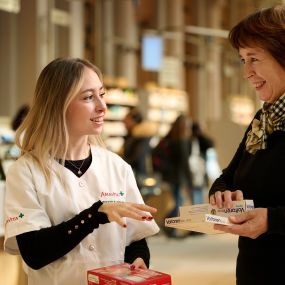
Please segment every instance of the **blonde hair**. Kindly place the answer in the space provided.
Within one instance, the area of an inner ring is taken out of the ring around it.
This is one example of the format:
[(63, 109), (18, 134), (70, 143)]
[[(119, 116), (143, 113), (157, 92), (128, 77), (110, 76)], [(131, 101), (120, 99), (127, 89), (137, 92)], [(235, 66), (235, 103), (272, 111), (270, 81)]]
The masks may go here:
[[(86, 67), (92, 69), (103, 83), (101, 72), (98, 67), (86, 60), (76, 58), (72, 59), (64, 58), (58, 58), (49, 63), (42, 71), (37, 81), (33, 101), (30, 110), (25, 119), (19, 128), (16, 133), (16, 142), (21, 150), (21, 155), (30, 154), (36, 160), (48, 183), (51, 183), (51, 162), (55, 159), (60, 159), (64, 162), (66, 155), (69, 142), (69, 138), (66, 121), (66, 112), (70, 103), (79, 91), (82, 85), (84, 68)], [(89, 136), (89, 142), (93, 144), (97, 143), (101, 144), (102, 140), (97, 136)]]

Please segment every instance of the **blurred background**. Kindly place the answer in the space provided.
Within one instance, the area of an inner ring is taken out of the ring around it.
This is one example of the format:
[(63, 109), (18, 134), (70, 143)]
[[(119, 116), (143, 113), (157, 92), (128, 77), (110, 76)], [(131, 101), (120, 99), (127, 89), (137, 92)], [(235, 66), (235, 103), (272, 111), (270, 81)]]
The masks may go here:
[[(211, 142), (204, 155), (207, 180), (202, 187), (203, 202), (207, 202), (207, 192), (212, 182), (227, 165), (241, 139), (246, 127), (261, 104), (254, 92), (242, 78), (242, 67), (237, 53), (230, 47), (227, 39), (229, 30), (242, 18), (249, 13), (284, 1), (262, 0), (46, 0), (0, 0), (0, 177), (0, 234), (3, 240), (3, 198), (5, 190), (5, 173), (10, 164), (20, 154), (13, 144), (14, 132), (18, 126), (13, 125), (22, 115), (18, 112), (30, 104), (38, 75), (44, 66), (53, 59), (59, 57), (83, 57), (95, 64), (102, 70), (107, 91), (106, 99), (108, 110), (105, 120), (103, 138), (108, 148), (126, 158), (124, 148), (129, 131), (125, 121), (127, 114), (135, 108), (139, 110), (144, 122), (148, 123), (152, 131), (150, 135), (150, 153), (169, 132), (173, 126), (176, 119), (182, 114), (189, 119), (189, 124), (198, 123), (203, 133)], [(159, 183), (142, 184), (140, 188), (146, 202), (158, 207), (159, 211), (156, 218), (162, 229), (161, 233), (149, 241), (152, 252), (153, 267), (158, 270), (172, 273), (174, 285), (185, 284), (205, 285), (216, 284), (235, 284), (234, 276), (236, 249), (236, 238), (228, 235), (208, 236), (177, 232), (175, 236), (164, 230), (164, 218), (177, 202), (167, 181), (158, 173)], [(22, 261), (12, 256), (8, 256), (0, 249), (0, 284), (11, 285), (26, 284), (25, 276), (20, 267)], [(181, 187), (180, 204), (193, 204), (194, 196), (187, 193), (187, 188), (184, 183)], [(145, 174), (154, 176), (152, 162), (147, 161), (148, 170)], [(194, 138), (192, 130), (187, 135), (193, 143)]]
[[(124, 126), (114, 123), (116, 118), (119, 122), (128, 110), (124, 107), (137, 105), (141, 106), (147, 118), (160, 124), (160, 135), (165, 134), (169, 126), (180, 112), (185, 112), (198, 121), (215, 140), (221, 166), (226, 165), (247, 123), (260, 105), (253, 92), (242, 78), (240, 61), (236, 53), (229, 45), (227, 40), (228, 30), (249, 12), (261, 7), (266, 7), (280, 1), (260, 0), (137, 0), (21, 0), (0, 0), (0, 60), (1, 64), (0, 89), (0, 107), (1, 125), (10, 120), (20, 106), (31, 101), (37, 77), (44, 66), (53, 59), (60, 56), (83, 57), (95, 63), (103, 72), (106, 87), (110, 90), (106, 99), (110, 106), (109, 120), (113, 123), (105, 127), (106, 135), (124, 135)], [(119, 149), (121, 141), (115, 139), (108, 143), (113, 150)], [(222, 136), (225, 130), (233, 135)]]

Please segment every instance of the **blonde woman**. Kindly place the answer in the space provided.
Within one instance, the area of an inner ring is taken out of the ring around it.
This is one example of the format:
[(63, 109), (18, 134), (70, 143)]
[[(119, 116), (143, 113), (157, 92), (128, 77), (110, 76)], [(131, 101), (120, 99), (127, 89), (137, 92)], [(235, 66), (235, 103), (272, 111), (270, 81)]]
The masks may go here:
[(131, 167), (118, 156), (101, 146), (99, 138), (102, 131), (106, 106), (104, 99), (105, 91), (100, 70), (89, 62), (81, 59), (56, 59), (47, 65), (41, 73), (37, 82), (33, 103), (27, 116), (16, 134), (17, 143), (21, 150), (21, 156), (10, 168), (7, 175), (5, 210), (6, 219), (5, 226), (5, 250), (12, 254), (20, 254), (27, 265), (27, 272), (30, 285), (71, 285), (86, 284), (86, 270), (125, 261), (131, 263), (133, 267), (148, 268), (150, 255), (145, 238), (158, 232), (158, 228), (151, 215), (156, 209), (145, 205), (137, 187)]

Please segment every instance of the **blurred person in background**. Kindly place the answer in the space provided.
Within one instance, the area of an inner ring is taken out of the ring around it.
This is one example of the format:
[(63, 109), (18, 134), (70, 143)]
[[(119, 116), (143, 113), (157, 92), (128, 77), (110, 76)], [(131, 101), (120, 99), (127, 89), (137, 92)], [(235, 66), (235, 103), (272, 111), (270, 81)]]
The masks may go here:
[[(189, 143), (190, 137), (190, 129), (191, 121), (189, 117), (181, 113), (172, 124), (170, 129), (166, 136), (162, 138), (153, 150), (153, 166), (155, 171), (160, 173), (162, 177), (162, 181), (167, 182), (170, 186), (174, 201), (174, 207), (166, 217), (174, 217), (178, 215), (178, 209), (183, 203), (183, 198), (182, 191), (185, 187), (186, 192), (190, 193), (192, 188), (192, 181), (191, 172), (189, 166), (188, 159), (190, 152), (190, 147)], [(172, 228), (165, 228), (165, 233), (170, 237), (176, 237), (176, 230)]]
[(283, 178), (285, 171), (285, 26), (285, 5), (278, 5), (273, 7), (260, 10), (248, 16), (230, 30), (229, 39), (231, 44), (238, 52), (243, 64), (243, 76), (255, 90), (260, 99), (264, 102), (262, 108), (256, 113), (243, 138), (231, 162), (218, 179), (213, 184), (209, 193), (210, 203), (219, 207), (231, 207), (233, 200), (253, 199), (255, 205), (255, 209), (229, 218), (232, 225), (227, 226), (215, 225), (215, 229), (239, 236), (236, 272), (236, 281), (238, 285), (244, 285), (257, 284), (261, 285), (276, 284), (285, 284), (284, 268), (285, 264), (285, 182)]
[(156, 132), (156, 129), (153, 124), (144, 120), (143, 116), (140, 110), (136, 108), (133, 108), (128, 112), (123, 121), (126, 127), (127, 133), (124, 139), (123, 149), (121, 150), (120, 154), (126, 162), (130, 164), (135, 174), (139, 189), (144, 185), (139, 185), (143, 182), (143, 177), (151, 173), (152, 169), (149, 169), (149, 163), (151, 163), (151, 150), (150, 141)]
[[(24, 104), (19, 108), (12, 119), (11, 126), (15, 136), (15, 133), (22, 123), (26, 117), (30, 109), (30, 108), (28, 104)], [(13, 135), (13, 139), (12, 143), (5, 153), (5, 155), (4, 159), (17, 159), (20, 155), (20, 151), (19, 147), (15, 144), (15, 138)]]
[(12, 120), (11, 125), (13, 131), (16, 131), (19, 127), (27, 115), (30, 109), (29, 105), (28, 104), (24, 104), (18, 109)]
[(204, 191), (209, 184), (209, 179), (207, 171), (207, 152), (209, 149), (214, 147), (214, 143), (212, 139), (202, 132), (201, 128), (198, 122), (193, 122), (192, 127), (192, 134), (190, 140), (190, 156), (189, 158), (190, 170), (192, 174), (192, 185), (191, 196), (192, 204), (199, 204), (204, 203)]
[(1, 132), (0, 135), (1, 137), (0, 142), (3, 144), (13, 144), (15, 140), (15, 132), (18, 128), (26, 116), (29, 110), (29, 105), (25, 104), (24, 104), (17, 110), (15, 114), (12, 118), (10, 125), (11, 131), (6, 130)]
[(5, 250), (11, 254), (20, 254), (27, 265), (28, 285), (72, 285), (85, 284), (87, 270), (124, 261), (132, 264), (133, 268), (145, 268), (149, 266), (150, 252), (145, 238), (158, 232), (158, 227), (150, 214), (156, 212), (155, 208), (145, 205), (137, 186), (131, 167), (117, 155), (103, 147), (100, 138), (107, 106), (104, 99), (105, 91), (101, 71), (87, 60), (58, 58), (52, 61), (43, 69), (38, 79), (31, 108), (25, 119), (16, 132), (16, 141), (21, 151), (21, 155), (9, 169), (6, 179), (5, 218)]

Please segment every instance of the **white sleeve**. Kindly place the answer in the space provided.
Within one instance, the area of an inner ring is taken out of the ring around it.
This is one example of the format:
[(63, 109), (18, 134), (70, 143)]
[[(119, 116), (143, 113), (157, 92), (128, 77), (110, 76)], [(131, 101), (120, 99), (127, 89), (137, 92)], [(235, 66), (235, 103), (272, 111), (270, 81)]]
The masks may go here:
[[(128, 246), (131, 242), (139, 240), (155, 234), (159, 232), (159, 228), (158, 226), (154, 220), (150, 221), (139, 221), (132, 219), (127, 218), (127, 238), (126, 242)], [(144, 204), (144, 202), (140, 192), (137, 186), (135, 178), (132, 170), (129, 166), (127, 173), (126, 186), (127, 194), (126, 201), (128, 202), (132, 202), (142, 204)]]
[(5, 239), (4, 246), (6, 251), (12, 254), (20, 254), (16, 240), (16, 235), (35, 230), (38, 230), (42, 228), (52, 226), (49, 218), (45, 211), (44, 206), (40, 204), (35, 187), (34, 179), (36, 179), (33, 172), (33, 167), (27, 163), (24, 159), (18, 159), (9, 169), (6, 179), (6, 190), (4, 212), (5, 210)]

